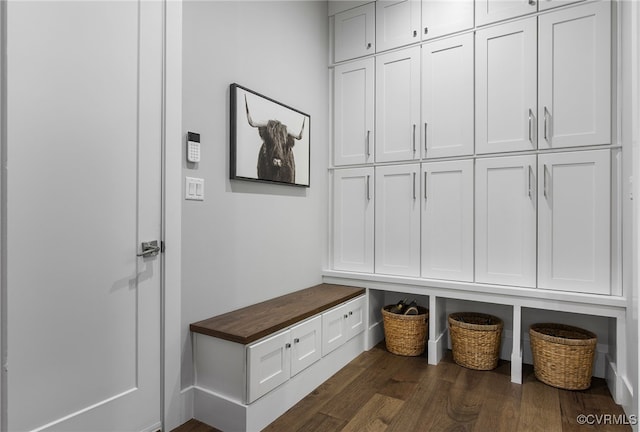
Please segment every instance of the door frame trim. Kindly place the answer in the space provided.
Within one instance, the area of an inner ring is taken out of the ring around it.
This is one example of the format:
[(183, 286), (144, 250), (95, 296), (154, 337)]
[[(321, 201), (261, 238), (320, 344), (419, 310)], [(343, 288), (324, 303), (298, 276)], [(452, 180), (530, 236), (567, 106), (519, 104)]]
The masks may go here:
[(182, 407), (181, 392), (181, 226), (182, 200), (182, 145), (183, 141), (182, 124), (182, 0), (164, 0), (163, 29), (163, 44), (162, 161), (162, 228), (161, 237), (167, 247), (161, 257), (162, 274), (161, 279), (161, 375), (161, 418), (163, 431), (170, 431), (188, 420), (189, 413)]

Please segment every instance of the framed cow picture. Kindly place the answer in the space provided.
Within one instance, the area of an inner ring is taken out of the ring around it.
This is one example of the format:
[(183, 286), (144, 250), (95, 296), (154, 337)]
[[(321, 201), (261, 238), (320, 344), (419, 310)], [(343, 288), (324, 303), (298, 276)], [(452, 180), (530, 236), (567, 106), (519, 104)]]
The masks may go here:
[(268, 182), (305, 187), (310, 187), (310, 115), (234, 83), (230, 87), (230, 179), (236, 179)]

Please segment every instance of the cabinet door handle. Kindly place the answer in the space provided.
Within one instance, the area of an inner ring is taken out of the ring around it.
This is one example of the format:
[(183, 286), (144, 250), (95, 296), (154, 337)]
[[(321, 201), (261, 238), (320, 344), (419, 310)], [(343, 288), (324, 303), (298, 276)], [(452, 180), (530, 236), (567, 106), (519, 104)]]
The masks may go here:
[(415, 155), (416, 151), (416, 126), (417, 125), (413, 124), (413, 133), (412, 137), (413, 145), (413, 152)]
[(294, 343), (299, 343), (300, 341), (300, 339), (299, 338), (295, 338), (294, 341)]
[(417, 30), (414, 30), (413, 33), (413, 37), (417, 37), (418, 33)]
[(366, 141), (366, 153), (367, 157), (370, 157), (371, 153), (370, 152), (370, 130), (367, 130)]
[(531, 185), (532, 185), (531, 179), (532, 175), (532, 168), (530, 164), (528, 167), (527, 175), (528, 179), (528, 195), (529, 199), (532, 199), (532, 189)]
[(367, 42), (366, 49), (370, 49), (372, 46), (373, 45), (369, 42), (368, 44)]
[(533, 117), (533, 113), (531, 109), (529, 109), (528, 122), (528, 137), (531, 144), (533, 144), (532, 135), (532, 129)]
[(536, 5), (536, 1), (534, 0), (528, 0), (528, 4), (532, 6), (535, 6)]
[(416, 174), (417, 173), (413, 172), (413, 199), (416, 200)]
[(543, 192), (545, 199), (548, 199), (547, 184), (547, 170), (548, 172), (547, 166), (545, 163), (543, 166)]
[(426, 157), (427, 152), (428, 144), (427, 146), (428, 141), (427, 136), (428, 128), (428, 124), (426, 121), (424, 124), (424, 140), (425, 146), (424, 144), (425, 155)]
[(346, 313), (344, 316), (344, 319), (347, 319), (348, 317), (348, 316)]
[(424, 195), (425, 203), (427, 200), (427, 181), (428, 173), (426, 170), (424, 173)]
[(549, 140), (550, 136), (548, 130), (548, 124), (550, 121), (550, 114), (546, 106), (544, 108), (544, 138), (547, 142), (551, 141)]
[(353, 315), (353, 312), (351, 311), (349, 311), (349, 316)]
[(286, 343), (285, 348), (287, 349), (291, 348), (291, 343)]
[(370, 175), (367, 175), (366, 178), (366, 197), (369, 202), (371, 200), (370, 189)]

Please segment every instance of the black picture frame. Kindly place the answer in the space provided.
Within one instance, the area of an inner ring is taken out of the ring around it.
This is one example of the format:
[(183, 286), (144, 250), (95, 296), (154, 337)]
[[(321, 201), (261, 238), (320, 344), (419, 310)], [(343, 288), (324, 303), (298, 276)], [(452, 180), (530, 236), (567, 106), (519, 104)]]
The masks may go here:
[(310, 187), (310, 173), (311, 151), (310, 144), (310, 115), (233, 82), (230, 86), (230, 178), (234, 179), (282, 184), (303, 187)]

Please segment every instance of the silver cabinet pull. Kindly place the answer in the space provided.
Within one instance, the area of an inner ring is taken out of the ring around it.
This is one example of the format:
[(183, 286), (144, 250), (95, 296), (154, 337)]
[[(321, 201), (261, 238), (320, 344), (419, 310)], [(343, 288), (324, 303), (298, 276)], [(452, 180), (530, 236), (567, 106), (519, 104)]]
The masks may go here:
[(548, 131), (548, 124), (550, 121), (549, 116), (550, 118), (550, 114), (546, 106), (544, 108), (544, 138), (548, 143), (550, 137)]
[(427, 181), (428, 173), (426, 170), (424, 173), (424, 195), (425, 203), (427, 200)]
[(532, 135), (532, 129), (533, 117), (533, 113), (531, 109), (529, 109), (528, 122), (528, 137), (531, 144), (533, 144)]
[(547, 166), (548, 165), (544, 164), (543, 169), (543, 192), (545, 199), (548, 199), (547, 186)]
[(412, 137), (413, 143), (413, 152), (416, 153), (416, 126), (417, 125), (413, 124), (413, 139)]
[(531, 179), (532, 173), (532, 168), (530, 164), (528, 167), (527, 175), (528, 179), (528, 196), (530, 200), (532, 197), (532, 189), (531, 185), (532, 185)]
[(534, 0), (528, 0), (528, 4), (532, 6), (535, 6), (536, 5), (536, 1)]
[(424, 34), (428, 34), (428, 27), (424, 27)]
[(413, 198), (415, 201), (416, 197), (416, 174), (417, 173), (413, 172)]
[(416, 31), (415, 29), (413, 32), (413, 37), (417, 37), (418, 33), (417, 29)]
[(370, 49), (372, 46), (373, 45), (369, 42), (368, 44), (367, 42), (366, 49)]
[(300, 341), (300, 339), (299, 338), (295, 338), (294, 341), (294, 343), (299, 343)]
[(142, 252), (137, 254), (138, 257), (150, 257), (157, 256), (161, 249), (159, 245), (157, 240), (146, 242), (142, 242), (141, 245)]
[(370, 130), (367, 130), (366, 139), (366, 153), (367, 157), (370, 157), (371, 153), (370, 152)]
[(424, 144), (425, 155), (426, 157), (428, 145), (427, 133), (428, 131), (428, 124), (426, 121), (424, 124), (424, 137), (425, 137), (424, 141), (425, 145)]
[(291, 343), (286, 343), (285, 346), (285, 348), (289, 349), (290, 347), (291, 349)]
[(366, 197), (369, 202), (371, 200), (370, 191), (370, 175), (367, 175), (366, 178)]

